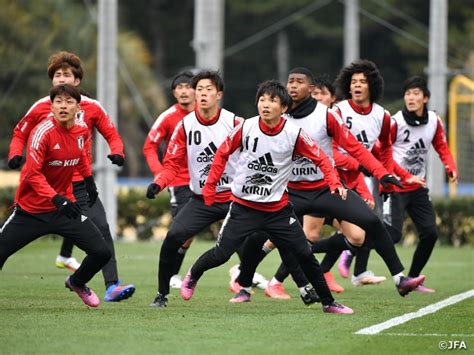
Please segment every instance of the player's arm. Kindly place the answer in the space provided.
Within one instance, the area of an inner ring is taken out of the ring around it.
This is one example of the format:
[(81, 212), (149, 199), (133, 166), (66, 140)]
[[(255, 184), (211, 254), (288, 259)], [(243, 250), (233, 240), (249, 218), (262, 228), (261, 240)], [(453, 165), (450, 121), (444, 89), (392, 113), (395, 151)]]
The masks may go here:
[(159, 159), (158, 154), (159, 147), (169, 128), (167, 124), (166, 116), (160, 115), (156, 120), (149, 132), (145, 141), (143, 148), (143, 153), (145, 157), (151, 172), (155, 177), (163, 168), (163, 167)]
[(297, 155), (306, 157), (310, 159), (320, 168), (324, 175), (324, 179), (328, 184), (332, 193), (339, 193), (344, 200), (346, 195), (346, 190), (343, 186), (340, 180), (337, 172), (333, 167), (329, 159), (322, 149), (311, 139), (307, 133), (300, 129), (300, 134), (299, 134), (296, 142), (294, 155)]
[(380, 160), (382, 164), (388, 172), (393, 173), (393, 155), (391, 129), (391, 116), (386, 110), (383, 119), (381, 132), (378, 139), (380, 143)]
[(95, 119), (94, 124), (98, 131), (106, 140), (110, 150), (110, 154), (107, 156), (111, 161), (114, 165), (122, 166), (125, 158), (123, 141), (114, 124), (104, 109), (99, 105), (101, 104), (97, 103), (92, 106), (94, 109), (94, 117)]
[(15, 169), (19, 168), (23, 160), (22, 153), (23, 155), (23, 150), (28, 141), (31, 132), (38, 123), (50, 113), (50, 103), (47, 99), (48, 104), (43, 103), (42, 101), (33, 105), (15, 127), (13, 133), (9, 148), (8, 160), (8, 164), (11, 169)]
[(180, 121), (176, 126), (169, 142), (163, 167), (163, 168), (154, 179), (153, 183), (148, 186), (146, 196), (151, 199), (163, 189), (171, 183), (178, 173), (183, 163), (186, 163), (186, 136), (184, 128), (183, 121)]
[(447, 173), (451, 182), (457, 182), (458, 175), (458, 171), (452, 155), (448, 145), (445, 133), (441, 119), (438, 116), (437, 127), (432, 143), (434, 148), (438, 154), (445, 167)]
[(380, 179), (389, 173), (375, 157), (364, 147), (360, 144), (340, 118), (335, 112), (328, 112), (328, 117), (327, 121), (328, 125), (328, 129), (331, 133), (335, 142), (343, 148), (357, 160), (358, 164), (357, 168), (360, 170), (359, 165), (361, 165), (374, 176)]
[(210, 205), (214, 202), (217, 184), (219, 181), (225, 169), (229, 156), (242, 146), (242, 134), (243, 120), (229, 134), (225, 140), (218, 149), (214, 157), (208, 177), (202, 190), (202, 194), (206, 205)]
[(51, 200), (57, 193), (48, 182), (42, 171), (45, 155), (49, 145), (48, 134), (43, 134), (43, 136), (39, 130), (29, 137), (26, 154), (25, 177), (38, 195), (45, 197)]

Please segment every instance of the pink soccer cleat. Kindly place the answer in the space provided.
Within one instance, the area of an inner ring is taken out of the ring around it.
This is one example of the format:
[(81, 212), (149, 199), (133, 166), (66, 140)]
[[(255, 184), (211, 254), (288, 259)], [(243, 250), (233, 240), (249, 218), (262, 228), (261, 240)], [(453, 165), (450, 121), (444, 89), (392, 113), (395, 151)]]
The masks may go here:
[(65, 282), (65, 287), (67, 288), (71, 291), (76, 292), (81, 299), (84, 303), (85, 304), (91, 307), (98, 307), (100, 303), (99, 299), (92, 289), (88, 288), (85, 284), (83, 287), (78, 287), (72, 284), (71, 279), (70, 281), (70, 276), (68, 276)]
[(183, 280), (180, 292), (181, 295), (184, 300), (187, 301), (191, 299), (195, 290), (196, 285), (198, 280), (194, 280), (191, 276), (191, 269), (189, 269), (185, 276), (184, 280)]

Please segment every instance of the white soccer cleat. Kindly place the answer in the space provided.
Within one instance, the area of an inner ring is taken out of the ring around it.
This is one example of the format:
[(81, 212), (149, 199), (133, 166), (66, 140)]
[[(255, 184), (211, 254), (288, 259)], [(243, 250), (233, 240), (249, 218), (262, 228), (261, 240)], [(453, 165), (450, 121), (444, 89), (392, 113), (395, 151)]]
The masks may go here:
[(58, 255), (55, 262), (56, 267), (59, 268), (63, 269), (64, 268), (69, 269), (69, 270), (74, 272), (80, 267), (80, 263), (73, 257), (71, 257), (67, 258), (60, 255)]
[(357, 276), (352, 275), (352, 279), (351, 281), (353, 285), (357, 287), (367, 285), (376, 285), (381, 283), (385, 281), (387, 277), (381, 276), (375, 276), (373, 272), (371, 271), (366, 271)]
[(267, 288), (269, 281), (262, 275), (256, 272), (255, 273), (252, 282), (253, 286), (264, 290)]
[(176, 274), (177, 275), (173, 275), (170, 280), (170, 287), (176, 289), (180, 289), (182, 284), (182, 280), (180, 275)]

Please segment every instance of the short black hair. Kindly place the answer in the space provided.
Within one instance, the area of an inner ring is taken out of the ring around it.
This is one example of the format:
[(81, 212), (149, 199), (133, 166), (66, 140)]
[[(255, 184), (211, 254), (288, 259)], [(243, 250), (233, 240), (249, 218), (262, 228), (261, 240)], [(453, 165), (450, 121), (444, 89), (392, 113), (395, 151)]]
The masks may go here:
[(289, 75), (292, 74), (301, 74), (306, 75), (312, 85), (314, 82), (314, 76), (312, 72), (312, 71), (307, 68), (303, 67), (295, 67), (289, 71)]
[(50, 93), (49, 94), (51, 102), (53, 102), (56, 96), (65, 94), (68, 95), (73, 98), (79, 103), (81, 102), (81, 94), (79, 90), (74, 86), (69, 84), (62, 84), (54, 86), (50, 89)]
[(173, 79), (171, 85), (172, 90), (173, 90), (180, 84), (186, 83), (191, 85), (192, 81), (194, 75), (189, 71), (185, 71), (177, 74)]
[(288, 93), (285, 86), (277, 80), (268, 80), (259, 84), (258, 89), (256, 95), (255, 104), (257, 105), (258, 101), (260, 97), (266, 94), (270, 95), (270, 98), (279, 97), (282, 105), (290, 108), (291, 102), (291, 98)]
[(403, 96), (407, 90), (415, 88), (419, 88), (423, 93), (424, 97), (426, 97), (430, 98), (431, 94), (426, 81), (423, 77), (419, 76), (413, 76), (405, 80), (402, 86), (403, 92)]
[(336, 94), (335, 88), (328, 75), (324, 74), (321, 74), (314, 77), (314, 86), (320, 89), (326, 88), (330, 92), (331, 96), (335, 96)]
[(219, 91), (224, 91), (224, 82), (219, 72), (217, 71), (206, 70), (200, 72), (193, 77), (191, 85), (195, 90), (199, 81), (205, 79), (209, 79), (216, 87), (218, 92)]
[(375, 63), (369, 60), (361, 59), (351, 63), (350, 65), (345, 67), (340, 71), (336, 80), (336, 85), (340, 93), (345, 100), (351, 98), (350, 87), (353, 74), (362, 73), (366, 76), (369, 84), (370, 102), (377, 102), (382, 98), (384, 85), (384, 81)]

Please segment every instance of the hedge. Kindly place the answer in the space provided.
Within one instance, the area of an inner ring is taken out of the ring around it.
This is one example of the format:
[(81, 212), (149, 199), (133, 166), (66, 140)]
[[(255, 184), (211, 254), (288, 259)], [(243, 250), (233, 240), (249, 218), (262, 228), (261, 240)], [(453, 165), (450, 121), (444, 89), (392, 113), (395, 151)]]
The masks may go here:
[[(167, 229), (171, 221), (171, 217), (169, 205), (169, 195), (165, 192), (158, 195), (156, 199), (150, 200), (145, 197), (145, 190), (140, 188), (120, 188), (118, 195), (118, 210), (117, 233), (123, 240), (139, 240), (162, 239), (166, 234)], [(462, 246), (467, 244), (474, 245), (474, 197), (464, 197), (452, 199), (445, 198), (432, 200), (437, 216), (437, 223), (439, 230), (439, 243), (446, 245)], [(13, 205), (14, 188), (0, 189), (0, 220), (2, 225), (12, 211), (8, 208)], [(417, 241), (416, 229), (408, 217), (404, 225), (404, 243), (409, 245)], [(201, 233), (198, 237), (206, 239), (215, 238), (221, 224), (215, 224)]]

